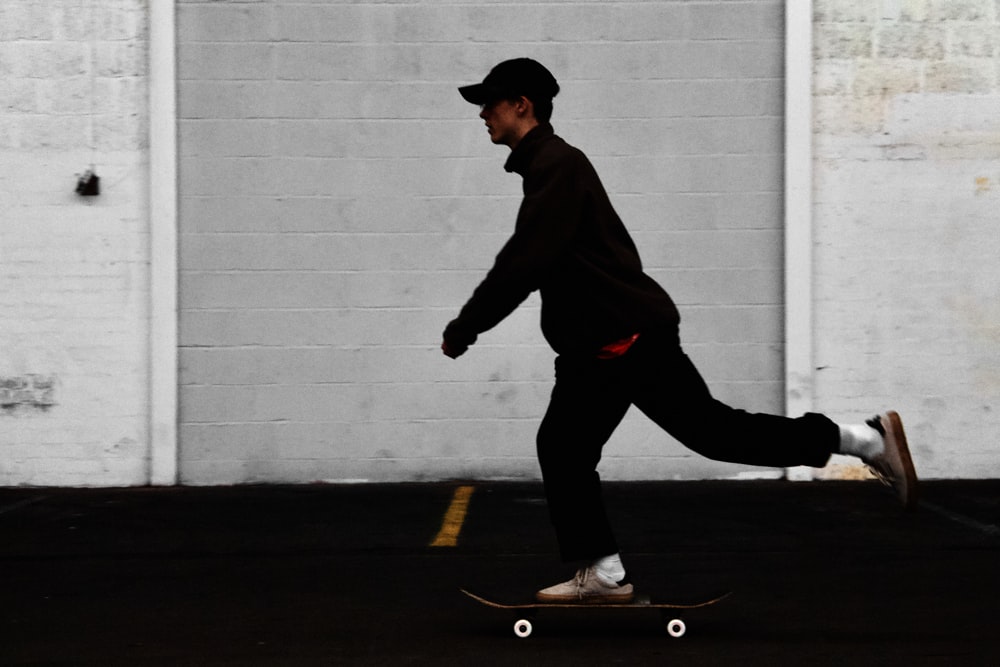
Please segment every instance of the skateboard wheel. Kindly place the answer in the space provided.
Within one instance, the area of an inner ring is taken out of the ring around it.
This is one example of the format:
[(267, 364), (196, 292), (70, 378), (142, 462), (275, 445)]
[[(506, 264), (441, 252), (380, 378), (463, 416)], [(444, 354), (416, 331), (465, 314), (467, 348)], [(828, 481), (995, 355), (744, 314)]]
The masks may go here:
[(518, 619), (514, 625), (514, 632), (517, 637), (522, 638), (526, 638), (531, 635), (533, 628), (532, 623), (526, 619)]
[(686, 625), (681, 619), (672, 619), (667, 623), (666, 628), (668, 633), (671, 637), (678, 638), (682, 637), (686, 632)]

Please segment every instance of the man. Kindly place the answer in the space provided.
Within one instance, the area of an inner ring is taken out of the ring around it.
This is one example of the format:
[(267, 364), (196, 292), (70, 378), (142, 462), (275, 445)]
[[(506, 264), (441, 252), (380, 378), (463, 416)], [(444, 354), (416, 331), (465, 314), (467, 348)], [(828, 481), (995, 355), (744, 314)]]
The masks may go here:
[(917, 482), (901, 421), (892, 411), (861, 424), (839, 426), (823, 415), (808, 414), (795, 419), (736, 410), (712, 398), (708, 388), (680, 346), (677, 309), (668, 294), (643, 271), (637, 249), (610, 202), (596, 172), (584, 154), (555, 135), (549, 121), (559, 86), (552, 74), (538, 62), (521, 57), (498, 64), (481, 83), (458, 88), (465, 100), (479, 105), (492, 142), (512, 149), (504, 168), (522, 176), (524, 196), (512, 235), (496, 257), (495, 263), (443, 335), (442, 352), (453, 359), (463, 355), (480, 334), (499, 323), (536, 289), (542, 298), (541, 326), (544, 336), (557, 354), (555, 387), (537, 435), (537, 449), (549, 510), (563, 560), (583, 562), (574, 579), (537, 592), (538, 601), (583, 602), (629, 601), (633, 594), (603, 503), (597, 467), (603, 447), (632, 404), (686, 446), (710, 459), (771, 467), (824, 466), (833, 453), (858, 456), (892, 487), (906, 508), (915, 506)]

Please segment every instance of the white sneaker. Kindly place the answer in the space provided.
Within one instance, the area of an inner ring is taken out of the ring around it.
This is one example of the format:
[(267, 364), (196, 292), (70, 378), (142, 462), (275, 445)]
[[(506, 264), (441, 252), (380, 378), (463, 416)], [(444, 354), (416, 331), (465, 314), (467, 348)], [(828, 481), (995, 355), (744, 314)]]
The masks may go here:
[(536, 598), (539, 602), (548, 603), (627, 603), (632, 601), (634, 596), (633, 586), (626, 579), (616, 583), (607, 581), (598, 575), (595, 568), (591, 567), (581, 568), (572, 580), (536, 592)]
[(883, 453), (870, 459), (863, 460), (880, 480), (895, 491), (905, 509), (909, 510), (915, 507), (918, 499), (917, 488), (917, 478), (900, 417), (896, 412), (890, 411), (883, 415), (879, 415), (866, 422), (881, 434), (885, 445)]

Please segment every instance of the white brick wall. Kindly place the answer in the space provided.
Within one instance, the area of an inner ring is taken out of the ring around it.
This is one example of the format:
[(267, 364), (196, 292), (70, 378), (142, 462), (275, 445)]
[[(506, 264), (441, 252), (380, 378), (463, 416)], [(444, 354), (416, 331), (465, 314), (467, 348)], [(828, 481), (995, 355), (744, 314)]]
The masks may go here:
[[(85, 3), (67, 0), (5, 0), (0, 10), (0, 300), (0, 484), (67, 485), (137, 484), (146, 481), (147, 291), (145, 42), (146, 18), (143, 2)], [(102, 195), (83, 199), (75, 194), (76, 175), (94, 164), (101, 179)]]
[[(744, 2), (374, 3), (179, 3), (181, 154), (181, 475), (186, 483), (364, 478), (385, 480), (475, 476), (535, 476), (534, 433), (551, 389), (552, 355), (538, 332), (535, 297), (457, 363), (441, 356), (439, 334), (482, 276), (512, 228), (520, 193), (520, 179), (502, 172), (505, 151), (490, 145), (474, 108), (461, 100), (455, 86), (478, 80), (500, 59), (529, 54), (550, 66), (563, 85), (554, 120), (558, 132), (590, 154), (642, 249), (645, 263), (682, 304), (687, 347), (720, 395), (751, 408), (781, 411), (781, 197), (782, 2), (757, 0)], [(628, 422), (608, 449), (607, 475), (699, 476), (737, 473), (694, 458), (641, 418)]]
[[(533, 435), (550, 386), (551, 356), (537, 332), (537, 302), (531, 301), (457, 364), (437, 353), (439, 331), (486, 269), (513, 220), (520, 184), (500, 169), (505, 154), (487, 143), (473, 111), (454, 91), (515, 51), (546, 61), (565, 85), (556, 107), (557, 130), (592, 156), (641, 245), (647, 265), (681, 302), (687, 346), (721, 397), (752, 409), (781, 410), (780, 192), (781, 1), (481, 3), (337, 3), (303, 2), (179, 2), (182, 154), (181, 481), (189, 483), (331, 479), (411, 479), (487, 475), (534, 476)], [(1000, 183), (998, 7), (994, 0), (815, 0), (816, 403), (837, 418), (859, 419), (887, 406), (903, 412), (924, 477), (988, 477), (1000, 473), (989, 442), (998, 425), (997, 199)], [(6, 0), (0, 11), (0, 484), (140, 485), (148, 480), (146, 2)], [(691, 458), (641, 419), (629, 419), (609, 447), (605, 476), (716, 476), (740, 473)], [(101, 197), (85, 201), (72, 193), (75, 175), (93, 162), (103, 180)]]
[(992, 451), (1000, 422), (1000, 342), (998, 198), (1000, 191), (1000, 117), (998, 4), (992, 0), (902, 0), (877, 2), (820, 0), (816, 3), (815, 178), (817, 407), (845, 418), (860, 418), (886, 407), (896, 407), (905, 418), (919, 472), (926, 477), (995, 477), (1000, 474), (1000, 458)]

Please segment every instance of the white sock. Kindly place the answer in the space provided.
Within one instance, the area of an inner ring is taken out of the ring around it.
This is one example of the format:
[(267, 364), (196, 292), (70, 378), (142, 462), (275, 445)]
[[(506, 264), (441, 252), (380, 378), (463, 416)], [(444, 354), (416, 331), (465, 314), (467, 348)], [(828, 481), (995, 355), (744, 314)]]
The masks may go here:
[(626, 573), (619, 552), (596, 560), (592, 565), (597, 574), (602, 578), (609, 583), (617, 583), (624, 579)]
[(852, 425), (839, 425), (840, 433), (840, 453), (855, 456), (866, 461), (871, 460), (884, 452), (884, 441), (882, 435), (868, 424), (854, 424)]

